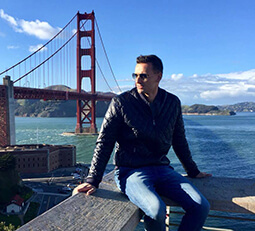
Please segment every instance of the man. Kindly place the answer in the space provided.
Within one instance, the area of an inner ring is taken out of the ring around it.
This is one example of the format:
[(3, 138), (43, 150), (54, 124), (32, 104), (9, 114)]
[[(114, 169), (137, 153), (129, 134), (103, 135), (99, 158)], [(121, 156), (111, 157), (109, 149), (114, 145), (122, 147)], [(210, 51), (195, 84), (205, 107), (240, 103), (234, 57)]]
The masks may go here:
[(85, 192), (89, 195), (95, 191), (101, 181), (107, 163), (109, 159), (116, 142), (115, 156), (114, 159), (116, 167), (115, 174), (116, 182), (121, 191), (127, 195), (130, 201), (137, 205), (145, 214), (144, 221), (145, 229), (149, 231), (160, 231), (165, 229), (166, 206), (159, 195), (167, 197), (180, 204), (186, 212), (179, 227), (179, 230), (191, 231), (196, 230), (201, 230), (209, 211), (209, 203), (193, 185), (185, 178), (173, 170), (167, 157), (168, 152), (171, 146), (180, 160), (184, 168), (190, 177), (195, 177), (199, 178), (211, 176), (211, 174), (200, 172), (192, 158), (185, 135), (180, 102), (176, 96), (167, 92), (159, 87), (159, 83), (162, 77), (163, 69), (162, 61), (156, 55), (150, 55), (146, 56), (138, 56), (134, 76), (136, 87), (115, 97), (112, 101), (105, 116), (96, 145), (87, 182), (81, 185), (78, 190), (80, 192)]

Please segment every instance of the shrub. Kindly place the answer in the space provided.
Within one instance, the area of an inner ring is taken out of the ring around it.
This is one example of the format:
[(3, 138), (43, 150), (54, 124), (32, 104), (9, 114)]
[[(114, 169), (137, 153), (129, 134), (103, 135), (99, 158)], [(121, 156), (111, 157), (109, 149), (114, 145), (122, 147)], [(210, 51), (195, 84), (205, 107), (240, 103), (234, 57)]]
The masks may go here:
[(14, 231), (16, 229), (14, 225), (11, 224), (7, 225), (6, 226), (5, 222), (0, 222), (0, 231)]

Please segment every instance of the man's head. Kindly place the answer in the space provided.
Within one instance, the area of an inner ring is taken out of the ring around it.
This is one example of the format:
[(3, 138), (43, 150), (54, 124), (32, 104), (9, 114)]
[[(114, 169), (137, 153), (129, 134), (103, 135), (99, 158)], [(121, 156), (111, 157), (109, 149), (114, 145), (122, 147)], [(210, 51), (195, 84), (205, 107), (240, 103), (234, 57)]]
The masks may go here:
[(139, 56), (138, 56), (136, 60), (137, 64), (140, 63), (151, 63), (153, 67), (153, 69), (155, 72), (159, 72), (163, 73), (163, 64), (160, 58), (155, 55), (144, 55), (146, 56), (141, 55)]
[(159, 83), (162, 77), (163, 67), (162, 61), (156, 56), (154, 55), (141, 56), (137, 57), (137, 63), (135, 69), (135, 73), (133, 73), (133, 77), (135, 80), (136, 87), (138, 92), (144, 94), (148, 99), (151, 103), (153, 101), (157, 94), (158, 88)]

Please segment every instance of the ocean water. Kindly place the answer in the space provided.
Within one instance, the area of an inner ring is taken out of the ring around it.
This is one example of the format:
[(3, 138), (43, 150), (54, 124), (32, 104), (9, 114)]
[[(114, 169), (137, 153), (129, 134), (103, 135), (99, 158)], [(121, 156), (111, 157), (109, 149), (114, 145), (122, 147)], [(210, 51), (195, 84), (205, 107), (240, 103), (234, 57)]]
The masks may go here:
[[(248, 178), (255, 179), (255, 113), (238, 113), (234, 116), (184, 116), (186, 134), (193, 157), (198, 166), (201, 171), (205, 171), (211, 173), (215, 176), (242, 178)], [(97, 136), (93, 135), (81, 136), (77, 136), (73, 135), (69, 136), (63, 135), (64, 132), (73, 132), (76, 124), (76, 118), (45, 118), (15, 117), (16, 129), (16, 140), (17, 144), (33, 144), (37, 143), (54, 144), (71, 144), (76, 145), (77, 153), (77, 162), (90, 163), (93, 153)], [(250, 231), (255, 230), (255, 222), (240, 221), (232, 220), (221, 220), (209, 218), (206, 226), (211, 226), (225, 228), (232, 228), (232, 230), (245, 231)], [(178, 172), (183, 173), (185, 172), (172, 150), (168, 153), (172, 165)], [(103, 118), (97, 118), (97, 126), (99, 131)], [(179, 219), (177, 215), (174, 219)], [(254, 219), (254, 216), (247, 216), (250, 217)]]

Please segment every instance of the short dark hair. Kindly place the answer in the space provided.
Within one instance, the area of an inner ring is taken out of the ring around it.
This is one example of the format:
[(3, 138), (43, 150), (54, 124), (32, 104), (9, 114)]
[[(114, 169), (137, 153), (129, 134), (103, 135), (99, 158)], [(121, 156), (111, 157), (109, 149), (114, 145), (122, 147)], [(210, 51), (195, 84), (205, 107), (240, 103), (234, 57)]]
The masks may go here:
[(137, 63), (151, 63), (153, 67), (153, 69), (155, 72), (159, 72), (163, 73), (163, 64), (160, 58), (155, 55), (141, 55), (137, 57), (136, 62)]

